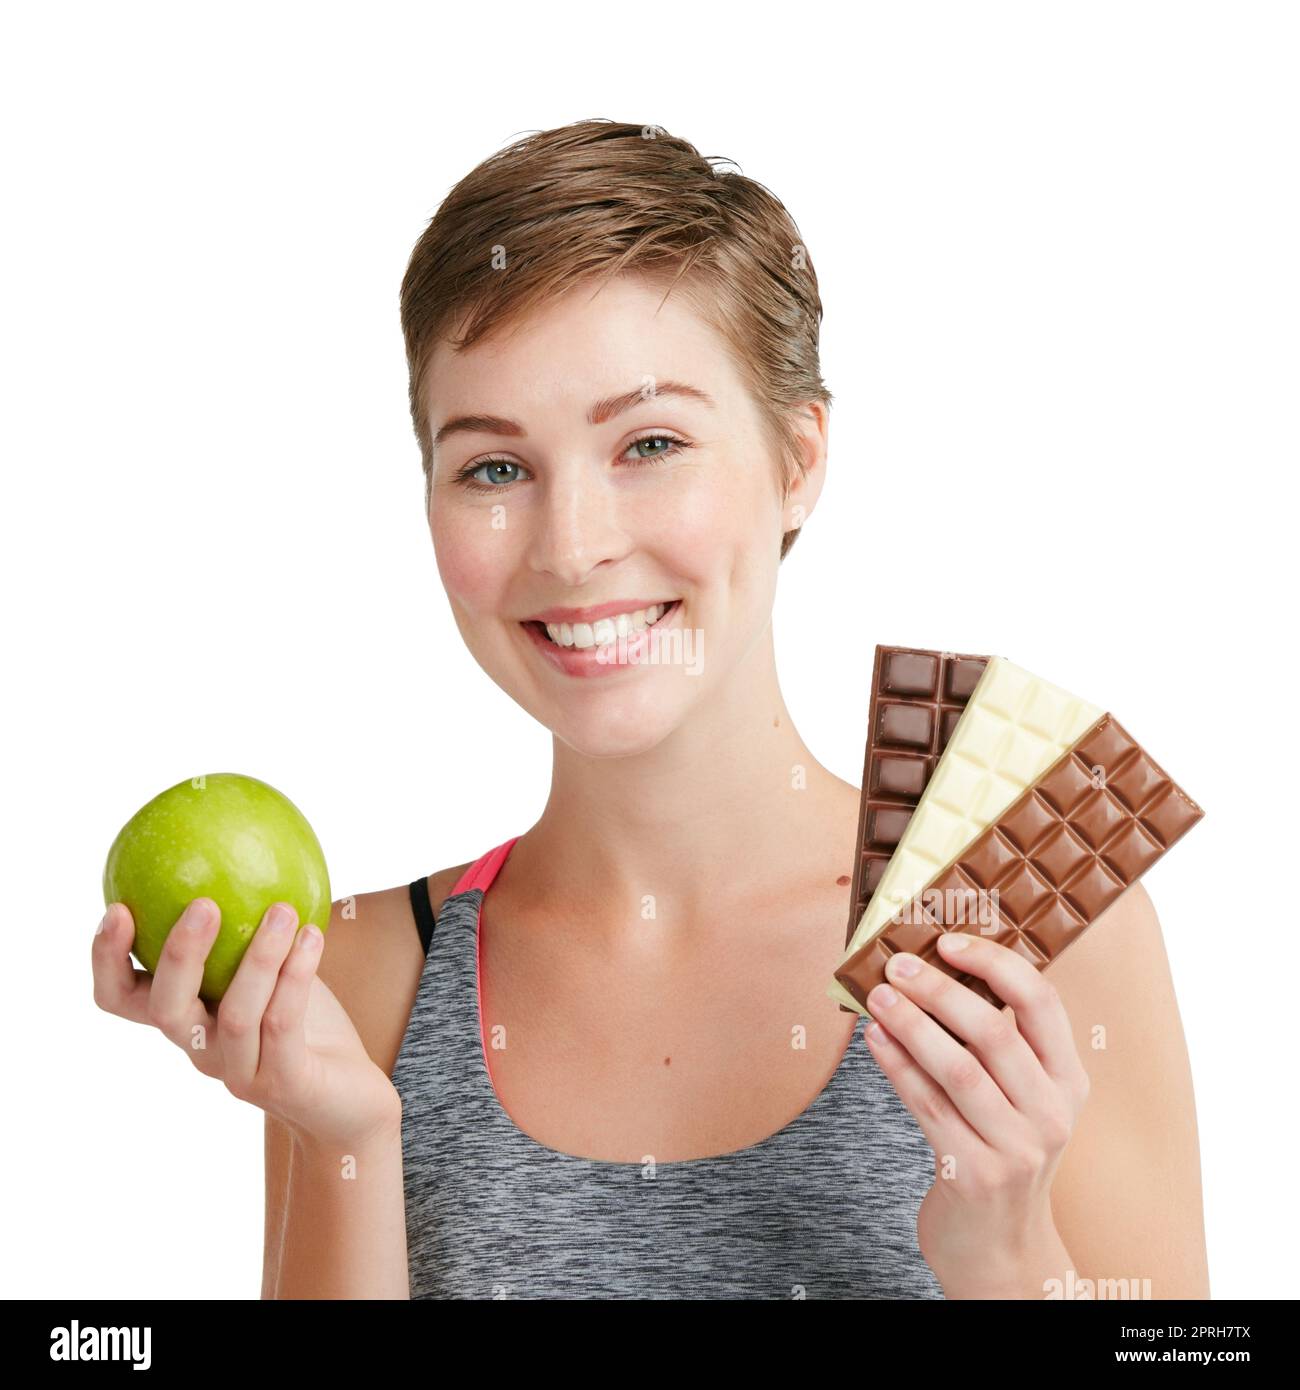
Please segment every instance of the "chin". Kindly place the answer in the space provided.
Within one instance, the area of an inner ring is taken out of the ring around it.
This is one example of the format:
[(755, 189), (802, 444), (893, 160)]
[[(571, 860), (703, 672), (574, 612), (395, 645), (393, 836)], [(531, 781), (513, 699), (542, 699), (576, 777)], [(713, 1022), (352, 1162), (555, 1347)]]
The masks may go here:
[(586, 707), (551, 708), (533, 713), (566, 745), (582, 756), (595, 759), (633, 757), (650, 751), (672, 733), (684, 712), (665, 701), (640, 698), (621, 698), (611, 692), (600, 699), (581, 703)]

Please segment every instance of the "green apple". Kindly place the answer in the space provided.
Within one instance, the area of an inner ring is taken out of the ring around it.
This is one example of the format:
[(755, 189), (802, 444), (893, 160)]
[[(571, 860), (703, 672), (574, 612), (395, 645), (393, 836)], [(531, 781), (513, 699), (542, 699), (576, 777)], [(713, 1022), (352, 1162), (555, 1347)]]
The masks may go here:
[(146, 971), (154, 972), (167, 936), (189, 902), (196, 897), (210, 897), (221, 909), (221, 929), (207, 958), (199, 996), (211, 1004), (220, 1001), (269, 905), (280, 900), (294, 905), (300, 926), (311, 922), (325, 932), (330, 918), (331, 896), (326, 863), (316, 835), (302, 813), (281, 793), (258, 779), (229, 772), (193, 778), (164, 791), (140, 809), (119, 832), (108, 853), (103, 878), (105, 903), (122, 902), (130, 909), (136, 929), (132, 951)]

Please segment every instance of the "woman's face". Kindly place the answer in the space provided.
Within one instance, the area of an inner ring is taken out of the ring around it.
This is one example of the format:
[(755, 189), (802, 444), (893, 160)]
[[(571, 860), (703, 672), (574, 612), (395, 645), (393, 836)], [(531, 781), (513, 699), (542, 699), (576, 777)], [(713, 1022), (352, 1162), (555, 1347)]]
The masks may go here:
[(760, 418), (719, 338), (693, 313), (645, 282), (623, 277), (598, 291), (580, 286), (504, 336), (458, 354), (441, 344), (425, 381), (435, 445), (429, 520), (438, 566), (460, 633), (476, 660), (499, 686), (565, 743), (589, 757), (625, 756), (652, 748), (701, 708), (736, 673), (768, 631), (781, 539), (795, 501), (810, 509), (806, 488), (782, 505), (774, 459), (760, 431)]

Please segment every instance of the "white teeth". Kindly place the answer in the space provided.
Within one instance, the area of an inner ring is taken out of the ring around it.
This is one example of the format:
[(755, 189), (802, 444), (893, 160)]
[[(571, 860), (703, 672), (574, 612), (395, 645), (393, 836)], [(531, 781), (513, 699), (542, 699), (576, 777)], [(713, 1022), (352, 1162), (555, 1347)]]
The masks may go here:
[(653, 604), (647, 608), (601, 618), (590, 624), (547, 623), (545, 629), (552, 642), (563, 647), (587, 648), (611, 643), (618, 637), (627, 637), (652, 625), (662, 617), (668, 606), (664, 604)]

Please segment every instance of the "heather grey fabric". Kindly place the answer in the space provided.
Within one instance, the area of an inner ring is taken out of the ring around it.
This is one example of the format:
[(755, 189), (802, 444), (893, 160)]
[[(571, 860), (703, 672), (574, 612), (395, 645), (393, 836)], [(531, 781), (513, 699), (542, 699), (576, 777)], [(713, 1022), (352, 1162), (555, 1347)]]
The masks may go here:
[(476, 937), (483, 890), (475, 887), (448, 897), (439, 913), (415, 1002), (392, 1078), (403, 1104), (402, 1135), (410, 1280), (412, 1298), (716, 1299), (862, 1298), (942, 1299), (943, 1291), (916, 1246), (916, 1214), (935, 1174), (932, 1149), (862, 1040), (862, 1019), (835, 1075), (808, 1109), (767, 1140), (732, 1154), (656, 1165), (595, 1161), (554, 1151), (525, 1135), (504, 1112), (485, 1067), (479, 1020)]

